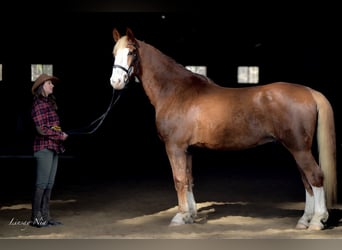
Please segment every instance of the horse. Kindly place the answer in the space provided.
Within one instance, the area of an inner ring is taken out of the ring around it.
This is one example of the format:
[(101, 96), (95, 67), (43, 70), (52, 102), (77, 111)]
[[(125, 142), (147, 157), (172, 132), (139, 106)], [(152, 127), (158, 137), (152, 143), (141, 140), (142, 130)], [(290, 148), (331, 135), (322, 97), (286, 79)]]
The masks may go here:
[[(280, 142), (292, 155), (298, 168), (305, 191), (305, 203), (304, 212), (295, 225), (296, 229), (322, 230), (326, 227), (329, 214), (328, 207), (337, 203), (336, 152), (336, 145), (334, 115), (332, 107), (327, 98), (320, 92), (304, 85), (286, 82), (275, 82), (256, 86), (233, 88), (218, 85), (208, 77), (192, 72), (153, 46), (136, 38), (131, 29), (127, 27), (125, 35), (121, 35), (115, 27), (112, 33), (115, 44), (112, 52), (114, 60), (110, 83), (114, 90), (123, 90), (133, 78), (140, 83), (155, 111), (155, 120), (158, 136), (163, 142), (172, 171), (174, 186), (177, 193), (178, 203), (178, 211), (171, 220), (169, 226), (176, 226), (195, 223), (198, 215), (197, 206), (193, 192), (192, 153), (189, 149), (193, 147), (204, 148), (211, 150), (243, 150), (271, 142)], [(312, 147), (315, 135), (317, 139), (319, 165), (315, 159)]]

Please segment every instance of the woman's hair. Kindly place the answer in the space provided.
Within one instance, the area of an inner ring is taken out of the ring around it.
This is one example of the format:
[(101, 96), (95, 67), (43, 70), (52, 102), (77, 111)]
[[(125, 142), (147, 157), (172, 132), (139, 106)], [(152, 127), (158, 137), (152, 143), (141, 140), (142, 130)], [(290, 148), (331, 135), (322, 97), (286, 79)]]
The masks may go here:
[[(45, 84), (41, 84), (36, 90), (34, 93), (34, 98), (44, 97), (43, 96), (43, 85)], [(58, 108), (56, 101), (56, 99), (54, 95), (52, 94), (48, 95), (47, 97), (49, 101), (50, 102), (51, 102), (55, 110), (59, 109)]]

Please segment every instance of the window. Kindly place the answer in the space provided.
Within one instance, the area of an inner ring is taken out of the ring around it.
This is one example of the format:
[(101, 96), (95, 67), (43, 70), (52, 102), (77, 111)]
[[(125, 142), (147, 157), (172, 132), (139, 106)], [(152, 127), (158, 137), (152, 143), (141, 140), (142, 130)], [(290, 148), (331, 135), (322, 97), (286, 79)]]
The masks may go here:
[(53, 75), (53, 65), (51, 64), (31, 64), (31, 81), (35, 81), (39, 75), (43, 74), (44, 73), (49, 75)]
[(237, 79), (238, 77), (238, 83), (251, 84), (255, 84), (259, 83), (259, 67), (257, 66), (239, 66), (238, 69), (238, 74)]
[(4, 80), (3, 79), (2, 74), (3, 76), (2, 71), (2, 64), (0, 64), (0, 81)]
[(207, 67), (205, 66), (186, 66), (187, 69), (195, 73), (201, 74), (205, 76), (207, 75)]

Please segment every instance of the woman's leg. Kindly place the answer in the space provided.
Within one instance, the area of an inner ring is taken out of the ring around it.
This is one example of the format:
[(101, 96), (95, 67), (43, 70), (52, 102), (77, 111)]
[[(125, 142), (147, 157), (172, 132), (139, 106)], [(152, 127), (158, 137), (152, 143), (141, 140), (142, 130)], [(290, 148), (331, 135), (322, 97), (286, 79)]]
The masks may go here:
[(45, 149), (34, 153), (34, 156), (36, 160), (36, 177), (35, 188), (33, 196), (32, 205), (32, 214), (31, 218), (32, 222), (32, 226), (40, 227), (47, 226), (47, 221), (43, 218), (42, 214), (42, 210), (43, 198), (45, 190), (48, 186), (50, 173), (51, 169), (51, 164), (53, 161), (53, 151), (47, 150), (49, 149)]
[(54, 185), (56, 175), (58, 166), (58, 162), (59, 158), (57, 153), (54, 153), (52, 158), (51, 167), (50, 173), (47, 186), (45, 190), (44, 191), (42, 205), (42, 215), (44, 219), (44, 220), (48, 221), (49, 226), (50, 225), (60, 225), (63, 224), (59, 222), (52, 219), (50, 215), (50, 208), (49, 204), (50, 202), (52, 189)]

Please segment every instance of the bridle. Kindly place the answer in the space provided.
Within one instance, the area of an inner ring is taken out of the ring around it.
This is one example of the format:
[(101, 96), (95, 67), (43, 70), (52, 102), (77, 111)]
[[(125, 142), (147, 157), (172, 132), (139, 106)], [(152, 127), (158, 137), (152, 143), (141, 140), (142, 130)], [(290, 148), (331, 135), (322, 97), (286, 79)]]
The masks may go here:
[(126, 73), (128, 77), (124, 80), (125, 88), (131, 80), (133, 76), (136, 76), (136, 72), (135, 71), (137, 68), (138, 64), (138, 60), (137, 49), (138, 45), (133, 43), (132, 43), (127, 44), (134, 47), (134, 49), (127, 54), (133, 57), (131, 62), (128, 68), (127, 69), (121, 65), (113, 64), (113, 69), (116, 68), (118, 68), (122, 70)]

